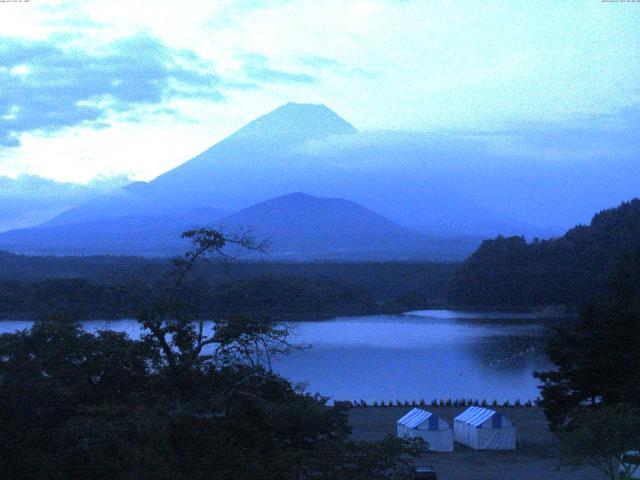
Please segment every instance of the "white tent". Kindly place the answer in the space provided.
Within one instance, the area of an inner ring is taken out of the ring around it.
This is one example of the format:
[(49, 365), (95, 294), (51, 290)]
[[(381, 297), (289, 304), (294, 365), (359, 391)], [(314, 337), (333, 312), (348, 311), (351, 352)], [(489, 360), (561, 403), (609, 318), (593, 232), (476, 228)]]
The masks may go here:
[(473, 406), (468, 408), (454, 419), (454, 437), (456, 441), (477, 450), (504, 450), (515, 449), (516, 443), (516, 427), (511, 421), (496, 411), (480, 407)]
[(423, 438), (428, 444), (430, 451), (449, 452), (453, 451), (453, 431), (447, 422), (443, 420), (437, 415), (421, 409), (414, 408), (397, 421), (397, 437)]

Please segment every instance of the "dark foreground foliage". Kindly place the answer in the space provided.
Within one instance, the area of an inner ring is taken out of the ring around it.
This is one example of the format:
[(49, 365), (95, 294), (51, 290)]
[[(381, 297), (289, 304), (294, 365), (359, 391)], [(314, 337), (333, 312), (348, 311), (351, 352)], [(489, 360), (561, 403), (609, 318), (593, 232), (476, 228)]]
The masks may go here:
[(640, 444), (640, 249), (633, 254), (627, 255), (618, 267), (614, 278), (611, 298), (605, 303), (587, 308), (574, 326), (557, 330), (550, 340), (547, 351), (556, 368), (536, 375), (543, 381), (541, 404), (552, 428), (559, 436), (562, 459), (572, 465), (590, 464), (611, 479), (628, 478), (637, 470), (638, 463), (623, 461), (628, 455), (637, 456)]
[[(189, 299), (183, 297), (183, 281), (190, 268), (191, 257), (187, 256), (164, 287), (150, 289), (149, 298), (138, 307), (138, 318), (146, 333), (140, 341), (130, 340), (125, 334), (105, 331), (92, 335), (81, 330), (70, 318), (55, 316), (35, 323), (30, 330), (0, 336), (0, 471), (3, 479), (167, 479), (321, 479), (411, 479), (410, 459), (422, 453), (425, 444), (389, 438), (379, 443), (351, 442), (344, 410), (327, 406), (324, 398), (306, 393), (271, 371), (271, 357), (299, 347), (288, 342), (286, 327), (271, 323), (267, 318), (229, 317), (217, 321), (213, 330), (207, 332), (204, 322), (193, 320)], [(206, 242), (201, 256), (224, 245), (225, 238), (217, 238), (211, 246), (207, 237), (195, 237)]]
[(566, 424), (579, 410), (600, 404), (610, 405), (625, 404), (640, 407), (640, 249), (633, 254), (626, 256), (618, 268), (613, 281), (613, 295), (608, 302), (586, 308), (579, 320), (573, 327), (558, 329), (550, 341), (547, 350), (549, 357), (558, 366), (554, 370), (537, 375), (543, 382), (542, 392), (543, 398), (542, 405), (554, 428)]
[[(626, 404), (619, 404), (614, 406), (605, 405), (592, 409), (587, 409), (577, 414), (569, 426), (559, 433), (561, 459), (566, 463), (573, 466), (590, 465), (612, 480), (627, 480), (634, 478), (639, 466), (637, 462), (640, 443), (640, 409)], [(634, 461), (625, 461), (630, 457), (635, 457)]]

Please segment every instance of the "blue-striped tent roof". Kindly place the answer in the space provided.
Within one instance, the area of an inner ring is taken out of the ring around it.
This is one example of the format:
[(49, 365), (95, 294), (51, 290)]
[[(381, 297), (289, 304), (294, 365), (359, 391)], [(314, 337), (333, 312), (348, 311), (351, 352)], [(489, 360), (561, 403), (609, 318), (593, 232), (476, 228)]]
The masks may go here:
[(426, 421), (429, 421), (429, 429), (438, 429), (438, 417), (432, 413), (427, 411), (416, 408), (414, 408), (406, 414), (396, 422), (405, 426), (410, 429), (415, 428)]
[(500, 414), (493, 410), (475, 406), (473, 406), (468, 408), (463, 412), (455, 418), (455, 421), (459, 421), (476, 427), (481, 425), (488, 419), (497, 415), (499, 416)]

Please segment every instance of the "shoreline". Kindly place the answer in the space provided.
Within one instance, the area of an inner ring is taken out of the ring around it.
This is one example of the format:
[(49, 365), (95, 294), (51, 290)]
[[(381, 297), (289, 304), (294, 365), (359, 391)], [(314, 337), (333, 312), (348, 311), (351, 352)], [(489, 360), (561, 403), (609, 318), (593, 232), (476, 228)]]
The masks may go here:
[[(484, 308), (447, 305), (430, 305), (424, 307), (390, 308), (353, 310), (349, 309), (342, 310), (338, 309), (328, 312), (309, 311), (305, 312), (290, 312), (266, 314), (267, 317), (281, 318), (275, 321), (282, 322), (327, 321), (337, 318), (390, 315), (403, 315), (423, 311), (448, 311), (468, 314), (479, 313), (498, 313), (504, 315), (511, 313), (519, 315), (530, 314), (530, 317), (510, 318), (506, 317), (466, 318), (452, 318), (456, 320), (467, 320), (485, 323), (510, 323), (543, 322), (564, 319), (576, 318), (579, 314), (579, 309), (559, 306), (551, 307), (490, 307)], [(28, 312), (14, 312), (9, 315), (0, 315), (0, 322), (11, 321), (35, 321), (42, 317), (42, 313)], [(135, 320), (133, 315), (122, 314), (122, 316), (112, 317), (85, 315), (78, 315), (81, 321), (108, 321)], [(260, 312), (242, 313), (248, 316), (261, 316), (265, 314)], [(205, 320), (211, 320), (211, 317), (194, 316), (194, 321)], [(219, 316), (237, 315), (237, 312), (230, 312)], [(299, 317), (305, 317), (304, 321)]]

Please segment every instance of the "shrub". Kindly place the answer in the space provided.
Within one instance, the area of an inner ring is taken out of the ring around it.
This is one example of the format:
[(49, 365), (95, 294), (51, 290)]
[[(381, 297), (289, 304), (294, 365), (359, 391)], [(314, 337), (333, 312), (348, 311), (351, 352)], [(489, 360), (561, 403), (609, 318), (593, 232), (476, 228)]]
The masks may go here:
[(480, 404), (481, 406), (486, 407), (488, 404), (486, 399), (482, 399), (481, 403)]
[(438, 400), (434, 398), (431, 403), (432, 406), (437, 406), (438, 404)]
[(421, 406), (425, 406), (426, 404), (426, 403), (425, 399), (421, 399), (419, 402), (420, 407)]
[(445, 406), (452, 406), (452, 401), (449, 397), (445, 402)]

